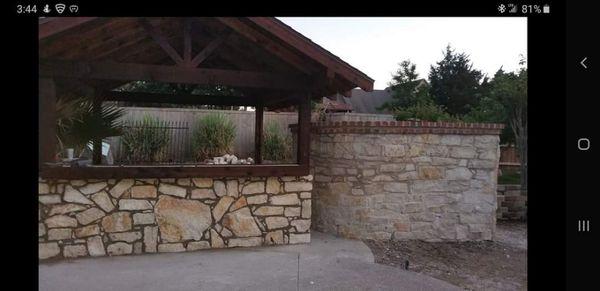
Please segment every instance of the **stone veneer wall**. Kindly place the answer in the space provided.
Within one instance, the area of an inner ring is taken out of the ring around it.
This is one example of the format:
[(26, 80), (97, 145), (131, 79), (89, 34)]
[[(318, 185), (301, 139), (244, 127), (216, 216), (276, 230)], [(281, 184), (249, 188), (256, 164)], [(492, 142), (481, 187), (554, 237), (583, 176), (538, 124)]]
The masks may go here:
[(227, 179), (196, 178), (192, 179), (134, 179), (112, 180), (39, 180), (39, 259), (67, 257), (119, 255), (162, 252), (180, 252), (211, 248), (220, 248), (283, 244), (310, 243), (312, 175), (301, 177), (262, 177)]
[(527, 208), (527, 191), (521, 191), (521, 185), (497, 185), (497, 198), (498, 204), (497, 215), (497, 219), (504, 220), (526, 220)]
[(314, 172), (313, 211), (313, 225), (314, 229), (353, 238), (442, 241), (489, 240), (494, 237), (496, 218), (496, 189), (499, 154), (499, 134), (503, 126), (498, 124), (476, 124), (416, 122), (331, 122), (313, 124), (311, 146), (311, 166)]

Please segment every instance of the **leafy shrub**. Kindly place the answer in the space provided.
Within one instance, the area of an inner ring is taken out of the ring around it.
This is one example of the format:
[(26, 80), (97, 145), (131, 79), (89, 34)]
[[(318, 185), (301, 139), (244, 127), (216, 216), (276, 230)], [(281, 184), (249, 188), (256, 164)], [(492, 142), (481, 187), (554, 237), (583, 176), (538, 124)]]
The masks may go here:
[(122, 154), (122, 159), (131, 162), (153, 162), (163, 160), (165, 155), (164, 151), (170, 141), (170, 137), (167, 123), (149, 115), (145, 115), (142, 120), (130, 122), (123, 128), (123, 133), (121, 138), (123, 147)]
[(432, 102), (429, 101), (425, 102), (420, 102), (411, 106), (395, 108), (394, 113), (394, 118), (399, 121), (404, 120), (409, 120), (432, 121), (434, 122), (439, 121), (458, 121), (458, 119), (452, 116), (443, 109), (445, 108)]
[(217, 156), (221, 156), (225, 154), (231, 153), (235, 134), (236, 127), (225, 115), (219, 114), (211, 114), (203, 117), (198, 120), (192, 134), (192, 146), (197, 160), (201, 161), (207, 158), (211, 158)]
[(279, 125), (277, 123), (271, 122), (267, 126), (263, 134), (264, 135), (263, 144), (263, 156), (265, 160), (280, 161), (287, 161), (291, 159), (292, 153), (292, 140), (291, 136), (282, 136)]

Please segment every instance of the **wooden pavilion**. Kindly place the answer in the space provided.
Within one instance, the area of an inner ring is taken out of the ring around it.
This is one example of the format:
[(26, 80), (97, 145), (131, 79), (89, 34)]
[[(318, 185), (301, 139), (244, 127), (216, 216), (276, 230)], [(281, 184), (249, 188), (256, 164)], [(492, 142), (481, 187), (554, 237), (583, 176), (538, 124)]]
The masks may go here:
[[(275, 18), (261, 17), (224, 18), (218, 17), (159, 18), (50, 17), (39, 19), (39, 65), (40, 177), (74, 179), (83, 178), (159, 178), (227, 176), (292, 176), (307, 175), (309, 171), (310, 100), (340, 93), (347, 95), (350, 90), (357, 87), (370, 92), (373, 88), (373, 80), (361, 72)], [(56, 98), (65, 93), (79, 94), (93, 99), (98, 108), (105, 101), (120, 101), (237, 106), (254, 106), (256, 110), (255, 151), (256, 165), (227, 165), (113, 166), (101, 165), (101, 140), (94, 140), (93, 166), (76, 168), (50, 165), (55, 153)], [(299, 116), (297, 146), (297, 163), (289, 165), (261, 165), (261, 153), (263, 118), (263, 111), (296, 106)], [(241, 92), (241, 96), (168, 95), (137, 92), (118, 92), (114, 89), (131, 82), (140, 81), (228, 86)]]

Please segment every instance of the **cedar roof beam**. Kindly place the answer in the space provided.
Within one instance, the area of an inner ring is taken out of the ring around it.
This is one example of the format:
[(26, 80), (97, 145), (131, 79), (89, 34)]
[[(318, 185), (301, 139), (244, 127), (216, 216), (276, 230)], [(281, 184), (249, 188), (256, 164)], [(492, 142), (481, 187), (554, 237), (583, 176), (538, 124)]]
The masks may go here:
[(39, 31), (38, 32), (38, 40), (41, 40), (84, 23), (86, 23), (97, 19), (97, 17), (51, 17), (53, 18), (40, 19)]
[(155, 65), (109, 62), (89, 62), (58, 60), (41, 59), (39, 63), (39, 72), (40, 76), (73, 78), (78, 79), (96, 79), (130, 81), (140, 80), (161, 82), (212, 85), (221, 85), (237, 87), (290, 90), (295, 91), (306, 89), (309, 85), (308, 80), (298, 75), (265, 73), (261, 72), (227, 70), (219, 69), (212, 69), (190, 68), (177, 66)]
[(150, 93), (137, 92), (105, 91), (97, 96), (104, 101), (118, 101), (142, 103), (159, 103), (176, 104), (199, 105), (239, 106), (256, 106), (259, 100), (257, 97), (249, 96), (239, 97), (241, 96), (212, 95), (174, 94)]
[(192, 52), (192, 48), (191, 27), (191, 19), (189, 18), (185, 18), (184, 21), (184, 29), (183, 33), (184, 43), (184, 47), (183, 58), (186, 64), (188, 64), (191, 62), (192, 56), (191, 58)]
[(197, 67), (213, 53), (230, 35), (230, 33), (226, 33), (226, 34), (220, 36), (213, 40), (199, 53), (195, 56), (191, 62), (191, 67)]
[(184, 60), (177, 52), (168, 42), (167, 38), (163, 35), (153, 26), (150, 23), (147, 19), (142, 18), (138, 21), (140, 24), (153, 39), (167, 54), (176, 64), (180, 65), (184, 65)]
[(306, 60), (304, 60), (299, 56), (275, 41), (254, 29), (236, 18), (228, 17), (216, 17), (216, 19), (243, 36), (252, 42), (257, 44), (269, 52), (275, 55), (304, 73), (311, 74), (315, 71), (307, 66)]

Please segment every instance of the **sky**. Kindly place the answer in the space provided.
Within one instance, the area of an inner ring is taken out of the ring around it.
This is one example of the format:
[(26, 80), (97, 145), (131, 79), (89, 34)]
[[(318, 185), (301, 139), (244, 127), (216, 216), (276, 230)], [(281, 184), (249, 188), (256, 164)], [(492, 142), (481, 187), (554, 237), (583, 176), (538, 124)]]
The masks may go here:
[(363, 72), (375, 80), (374, 89), (383, 89), (388, 86), (392, 73), (396, 71), (400, 62), (407, 59), (415, 63), (420, 78), (427, 78), (431, 66), (442, 59), (444, 49), (449, 44), (459, 52), (463, 52), (469, 55), (474, 67), (491, 77), (502, 66), (505, 71), (517, 70), (520, 54), (527, 56), (527, 19), (523, 17), (509, 17), (465, 18), (459, 17), (429, 18), (387, 17), (383, 18), (367, 17), (279, 17), (279, 19), (321, 46)]

